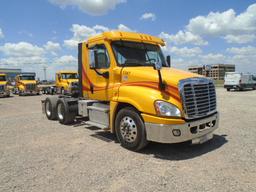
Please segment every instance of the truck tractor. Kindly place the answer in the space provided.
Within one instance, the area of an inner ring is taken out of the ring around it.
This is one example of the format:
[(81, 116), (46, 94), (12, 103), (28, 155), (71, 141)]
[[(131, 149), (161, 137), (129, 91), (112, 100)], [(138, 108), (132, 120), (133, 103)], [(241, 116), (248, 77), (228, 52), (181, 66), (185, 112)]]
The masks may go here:
[(38, 87), (37, 82), (35, 79), (36, 74), (34, 73), (21, 73), (15, 77), (15, 93), (19, 95), (19, 96), (26, 95), (39, 95), (40, 93), (40, 91)]
[(0, 74), (0, 97), (9, 97), (10, 95), (10, 90), (8, 89), (8, 85), (7, 78), (6, 74)]
[(78, 73), (74, 71), (60, 71), (56, 73), (56, 89), (57, 93), (64, 95), (70, 95), (74, 96), (78, 95)]
[(219, 117), (216, 106), (216, 96), (215, 87), (212, 80), (199, 75), (172, 68), (171, 66), (170, 55), (165, 58), (160, 47), (166, 45), (162, 39), (149, 35), (140, 33), (116, 31), (109, 31), (90, 38), (85, 42), (78, 44), (79, 98), (64, 96), (51, 96), (42, 101), (42, 106), (43, 112), (49, 120), (57, 120), (62, 124), (69, 124), (79, 122), (76, 118), (84, 119), (84, 123), (90, 126), (97, 127), (115, 134), (122, 146), (130, 150), (137, 151), (142, 149), (151, 141), (162, 143), (179, 143), (188, 141), (194, 144), (198, 144), (203, 143), (213, 138), (213, 132), (218, 126)]

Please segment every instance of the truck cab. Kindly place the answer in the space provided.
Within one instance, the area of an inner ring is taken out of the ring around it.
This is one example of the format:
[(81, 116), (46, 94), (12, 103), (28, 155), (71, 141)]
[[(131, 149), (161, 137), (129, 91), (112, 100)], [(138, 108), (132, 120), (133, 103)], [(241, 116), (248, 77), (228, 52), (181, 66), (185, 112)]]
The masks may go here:
[(101, 128), (105, 131), (109, 131), (115, 134), (123, 147), (132, 150), (137, 151), (146, 146), (149, 141), (164, 143), (177, 143), (190, 141), (194, 144), (198, 144), (210, 140), (213, 136), (213, 132), (218, 126), (219, 119), (217, 109), (215, 87), (212, 80), (192, 73), (172, 68), (170, 65), (170, 57), (165, 58), (160, 48), (165, 45), (164, 41), (160, 38), (145, 34), (129, 32), (115, 31), (110, 31), (90, 38), (87, 42), (80, 43), (78, 47), (79, 94), (79, 99), (71, 98), (48, 98), (42, 102), (46, 115), (48, 119), (58, 119), (60, 123), (65, 124), (72, 123), (77, 116), (84, 117), (88, 120), (84, 122), (89, 125)]
[(39, 95), (40, 93), (40, 91), (38, 87), (36, 79), (35, 80), (36, 74), (34, 73), (21, 73), (15, 77), (15, 91), (19, 96), (24, 95)]
[(8, 85), (7, 78), (6, 74), (0, 74), (0, 97), (9, 97), (10, 95), (10, 90), (8, 89)]
[(56, 85), (57, 93), (59, 93), (65, 95), (74, 95), (78, 94), (78, 73), (75, 71), (60, 71), (56, 73)]

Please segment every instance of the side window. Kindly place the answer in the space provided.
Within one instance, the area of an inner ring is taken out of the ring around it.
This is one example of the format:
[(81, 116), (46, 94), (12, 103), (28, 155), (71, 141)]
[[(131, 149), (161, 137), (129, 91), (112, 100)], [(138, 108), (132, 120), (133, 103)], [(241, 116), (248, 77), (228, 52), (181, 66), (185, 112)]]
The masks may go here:
[(96, 45), (95, 47), (89, 50), (90, 67), (91, 66), (95, 66), (96, 69), (104, 69), (109, 68), (110, 64), (110, 61), (108, 53), (106, 48), (105, 45)]

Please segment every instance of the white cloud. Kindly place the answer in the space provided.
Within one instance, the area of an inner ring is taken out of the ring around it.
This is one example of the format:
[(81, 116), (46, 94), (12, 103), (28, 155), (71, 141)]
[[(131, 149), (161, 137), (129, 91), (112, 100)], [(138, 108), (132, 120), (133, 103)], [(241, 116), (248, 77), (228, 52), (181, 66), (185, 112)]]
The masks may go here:
[(241, 43), (246, 42), (250, 42), (255, 39), (249, 35), (256, 34), (256, 4), (251, 4), (247, 9), (247, 10), (237, 15), (233, 8), (223, 12), (211, 12), (206, 16), (198, 16), (194, 18), (190, 19), (189, 23), (186, 27), (186, 29), (194, 34), (206, 36), (226, 36), (224, 37), (228, 42)]
[(190, 57), (197, 56), (202, 53), (202, 50), (198, 47), (191, 48), (185, 47), (179, 48), (174, 46), (174, 47), (167, 48), (167, 52), (171, 52), (169, 53), (174, 54), (181, 57)]
[[(73, 24), (70, 30), (73, 34), (73, 37), (64, 41), (64, 46), (68, 47), (69, 48), (77, 48), (78, 43), (81, 42), (85, 41), (90, 37), (101, 33), (105, 31), (109, 31), (112, 30), (105, 26), (100, 25), (96, 25), (92, 27), (84, 26), (86, 25)], [(133, 30), (126, 26), (122, 24), (119, 24), (116, 30), (125, 31), (133, 31)]]
[(32, 36), (33, 38), (33, 34), (31, 32), (24, 30), (20, 31), (19, 30), (18, 34), (21, 35), (27, 36), (31, 38)]
[(4, 35), (1, 28), (0, 29), (0, 39), (5, 37), (4, 36)]
[(46, 64), (46, 58), (44, 57), (39, 56), (25, 57), (19, 57), (11, 56), (13, 57), (2, 58), (0, 61), (0, 65), (4, 66), (21, 67), (29, 66), (29, 67), (33, 66), (37, 67), (39, 65)]
[[(250, 46), (246, 46), (248, 47), (239, 47), (241, 48), (234, 47), (228, 48), (226, 51), (229, 53), (239, 55), (252, 55), (256, 56), (256, 47)], [(255, 61), (254, 62), (256, 65)]]
[(204, 40), (198, 35), (196, 35), (188, 31), (179, 31), (178, 33), (174, 35), (163, 32), (161, 32), (159, 36), (169, 42), (171, 42), (177, 45), (186, 44), (203, 45), (207, 45), (208, 43), (208, 42)]
[(227, 35), (224, 37), (223, 37), (228, 43), (232, 43), (243, 44), (252, 42), (256, 39), (256, 35), (250, 34), (245, 34), (243, 35)]
[(62, 66), (77, 66), (77, 58), (73, 57), (75, 56), (69, 55), (66, 55), (62, 56), (58, 58), (54, 59), (54, 63), (57, 65)]
[(26, 57), (41, 56), (45, 53), (44, 49), (35, 45), (29, 44), (31, 43), (24, 42), (21, 42), (17, 43), (6, 43), (2, 46), (0, 46), (0, 52), (3, 52), (4, 55), (11, 57)]
[(61, 50), (61, 47), (59, 43), (51, 42), (53, 41), (48, 41), (44, 46), (45, 50), (49, 52), (53, 55), (57, 55), (57, 51)]
[(155, 21), (156, 19), (156, 15), (153, 13), (144, 13), (140, 18), (140, 20), (148, 20)]
[(77, 7), (84, 12), (88, 14), (96, 16), (105, 14), (110, 10), (116, 9), (115, 8), (116, 6), (121, 3), (125, 3), (127, 1), (125, 0), (48, 0), (52, 3), (58, 5), (62, 8), (64, 8), (67, 6), (72, 6)]
[(73, 24), (70, 30), (73, 34), (73, 37), (71, 39), (65, 40), (64, 41), (64, 45), (67, 47), (74, 48), (78, 46), (76, 45), (80, 42), (84, 41), (90, 37), (100, 33), (108, 30), (108, 28), (104, 26), (98, 25), (93, 26), (95, 27), (89, 27), (84, 25), (74, 24)]
[(119, 24), (117, 28), (117, 30), (124, 31), (126, 31), (131, 32), (135, 30), (130, 29), (130, 28), (123, 24)]
[(225, 55), (218, 53), (214, 54), (216, 53), (211, 53), (204, 55), (200, 55), (199, 58), (201, 62), (201, 63), (206, 64), (214, 64), (219, 63), (223, 64), (221, 63), (226, 63), (227, 59)]

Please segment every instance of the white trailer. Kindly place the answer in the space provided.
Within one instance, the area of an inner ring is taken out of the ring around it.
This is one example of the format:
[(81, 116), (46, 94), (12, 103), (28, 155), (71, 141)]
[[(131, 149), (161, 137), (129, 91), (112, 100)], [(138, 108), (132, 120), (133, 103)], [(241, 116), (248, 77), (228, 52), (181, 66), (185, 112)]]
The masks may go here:
[(240, 90), (241, 91), (248, 88), (256, 90), (256, 75), (254, 75), (247, 73), (230, 72), (226, 72), (225, 75), (224, 88), (226, 88), (228, 92), (229, 91), (232, 89), (236, 90)]

